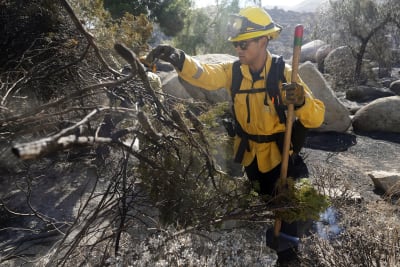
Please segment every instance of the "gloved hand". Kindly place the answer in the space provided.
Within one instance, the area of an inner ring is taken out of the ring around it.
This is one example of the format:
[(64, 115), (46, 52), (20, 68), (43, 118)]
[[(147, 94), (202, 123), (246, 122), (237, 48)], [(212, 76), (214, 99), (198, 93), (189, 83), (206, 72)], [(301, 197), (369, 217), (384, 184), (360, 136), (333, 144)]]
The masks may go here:
[(147, 62), (152, 63), (157, 59), (161, 59), (165, 61), (170, 63), (180, 71), (182, 70), (184, 61), (185, 59), (185, 53), (181, 50), (175, 48), (169, 45), (159, 45), (155, 48), (147, 55), (146, 60)]
[(283, 91), (282, 98), (283, 102), (285, 105), (294, 104), (295, 108), (298, 108), (304, 105), (305, 101), (305, 94), (303, 86), (297, 83), (295, 83), (285, 84), (287, 83), (283, 84)]

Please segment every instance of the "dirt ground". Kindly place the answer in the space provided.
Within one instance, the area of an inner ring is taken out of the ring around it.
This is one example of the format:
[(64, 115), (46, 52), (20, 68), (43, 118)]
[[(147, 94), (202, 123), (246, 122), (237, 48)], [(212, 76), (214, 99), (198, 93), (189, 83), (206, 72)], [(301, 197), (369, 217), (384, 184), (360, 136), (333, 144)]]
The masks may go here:
[(400, 134), (378, 133), (364, 135), (351, 133), (347, 134), (335, 133), (310, 133), (305, 146), (302, 152), (306, 162), (310, 170), (316, 167), (331, 169), (343, 175), (356, 191), (360, 193), (365, 200), (375, 200), (382, 197), (376, 191), (372, 181), (368, 174), (373, 171), (389, 171), (400, 172)]
[[(311, 175), (314, 176), (322, 170), (338, 174), (341, 185), (346, 185), (350, 190), (360, 194), (364, 205), (372, 209), (389, 210), (390, 203), (383, 200), (381, 192), (377, 191), (368, 173), (378, 170), (400, 172), (400, 134), (375, 134), (365, 135), (350, 133), (317, 133), (311, 132), (306, 141), (302, 154)], [(71, 163), (71, 171), (67, 174), (62, 172), (65, 166), (58, 165), (59, 163), (46, 159), (43, 162), (44, 169), (29, 173), (30, 179), (17, 179), (18, 173), (15, 177), (2, 175), (1, 183), (2, 187), (2, 196), (13, 196), (12, 207), (21, 207), (21, 203), (26, 201), (27, 196), (20, 192), (18, 197), (11, 192), (27, 185), (21, 181), (31, 181), (32, 188), (40, 188), (42, 194), (33, 194), (30, 203), (40, 211), (47, 211), (58, 220), (67, 221), (73, 219), (74, 205), (81, 194), (93, 186), (91, 179), (86, 179), (82, 177), (95, 177), (90, 173), (80, 171), (84, 163), (79, 161)], [(27, 218), (17, 216), (13, 219), (8, 217), (7, 224), (2, 227), (14, 227), (11, 223), (13, 222), (28, 229), (35, 229), (39, 225), (33, 225), (41, 222)], [(12, 247), (13, 241), (26, 238), (24, 233), (17, 231), (18, 235), (11, 238), (5, 230), (0, 235), (0, 244), (4, 248)], [(58, 182), (51, 184), (40, 178), (47, 167), (61, 171), (48, 178)], [(41, 237), (38, 242), (52, 242), (60, 237), (51, 235)], [(71, 189), (72, 194), (64, 194)], [(25, 210), (16, 210), (20, 212), (28, 212)], [(4, 185), (9, 184), (8, 190)], [(93, 169), (89, 168), (88, 172)]]

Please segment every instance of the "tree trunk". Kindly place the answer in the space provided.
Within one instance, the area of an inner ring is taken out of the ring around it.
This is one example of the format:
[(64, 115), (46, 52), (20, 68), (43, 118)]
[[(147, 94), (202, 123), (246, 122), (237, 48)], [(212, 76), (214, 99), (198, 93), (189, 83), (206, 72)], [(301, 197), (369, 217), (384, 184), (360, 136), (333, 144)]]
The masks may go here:
[(359, 50), (356, 56), (356, 63), (354, 75), (354, 82), (357, 84), (359, 84), (361, 80), (361, 74), (363, 59), (366, 49), (369, 39), (364, 39), (362, 40), (361, 41), (361, 45)]

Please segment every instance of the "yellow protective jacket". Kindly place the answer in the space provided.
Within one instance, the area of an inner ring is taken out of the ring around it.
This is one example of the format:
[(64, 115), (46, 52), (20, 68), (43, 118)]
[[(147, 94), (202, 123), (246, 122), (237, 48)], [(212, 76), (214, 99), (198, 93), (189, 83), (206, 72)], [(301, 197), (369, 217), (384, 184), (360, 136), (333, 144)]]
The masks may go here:
[[(279, 118), (275, 110), (274, 105), (267, 96), (268, 106), (264, 106), (265, 92), (244, 94), (236, 94), (234, 100), (234, 105), (236, 116), (238, 122), (246, 133), (256, 135), (270, 135), (285, 131), (285, 125), (279, 122)], [(191, 57), (186, 55), (182, 70), (177, 72), (182, 78), (193, 85), (209, 90), (216, 90), (222, 88), (226, 88), (231, 92), (232, 82), (232, 70), (233, 62), (229, 62), (216, 64), (204, 64), (200, 63)], [(249, 140), (249, 151), (245, 151), (241, 164), (247, 167), (252, 161), (256, 155), (258, 167), (261, 172), (266, 172), (277, 166), (281, 161), (281, 155), (278, 147), (275, 142), (259, 143)], [(298, 82), (305, 88), (305, 104), (301, 107), (295, 110), (295, 115), (306, 128), (317, 128), (323, 123), (324, 119), (325, 107), (322, 101), (314, 98), (311, 91), (303, 81), (298, 76)], [(248, 65), (241, 65), (241, 70), (243, 77), (240, 89), (252, 89), (265, 88), (265, 77), (268, 73), (271, 67), (272, 57), (269, 51), (264, 69), (261, 74), (262, 79), (253, 82)], [(291, 83), (291, 67), (286, 64), (284, 74), (288, 83)], [(234, 145), (235, 155), (240, 142), (240, 137), (236, 136)], [(247, 121), (250, 114), (250, 122)], [(249, 115), (247, 105), (248, 104), (249, 109)]]

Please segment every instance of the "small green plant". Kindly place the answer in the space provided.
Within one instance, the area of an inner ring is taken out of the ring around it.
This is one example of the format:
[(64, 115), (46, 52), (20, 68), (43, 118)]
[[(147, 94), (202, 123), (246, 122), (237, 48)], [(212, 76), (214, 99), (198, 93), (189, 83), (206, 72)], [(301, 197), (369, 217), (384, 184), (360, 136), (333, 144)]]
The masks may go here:
[(224, 116), (228, 111), (229, 113), (230, 106), (229, 102), (220, 102), (222, 103), (217, 103), (215, 106), (211, 107), (208, 111), (204, 113), (199, 116), (200, 121), (201, 121), (210, 128), (219, 126), (218, 119), (224, 117)]
[(316, 190), (312, 185), (308, 179), (300, 179), (299, 181), (295, 181), (291, 179), (287, 179), (288, 183), (286, 189), (280, 194), (279, 194), (274, 202), (279, 203), (280, 206), (284, 206), (276, 211), (276, 215), (284, 220), (284, 221), (291, 222), (299, 220), (305, 221), (310, 219), (314, 220), (318, 220), (320, 213), (330, 206), (330, 202), (327, 196), (323, 195)]

